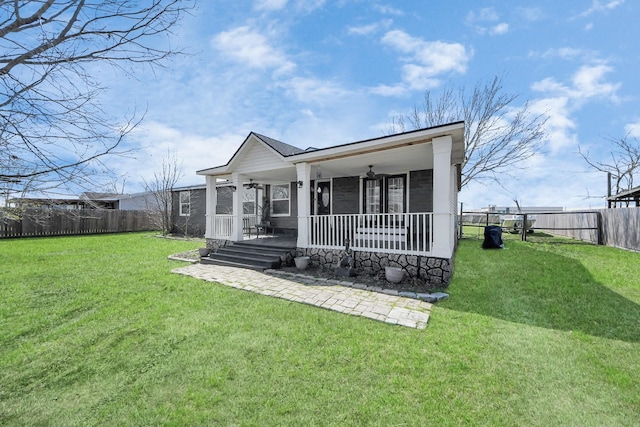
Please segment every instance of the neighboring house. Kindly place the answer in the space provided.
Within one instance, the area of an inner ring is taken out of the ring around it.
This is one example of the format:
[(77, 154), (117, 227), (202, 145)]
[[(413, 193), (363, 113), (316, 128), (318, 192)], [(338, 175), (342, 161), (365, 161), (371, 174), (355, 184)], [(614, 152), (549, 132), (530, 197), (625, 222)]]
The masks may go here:
[(74, 210), (85, 209), (119, 209), (120, 203), (120, 199), (123, 195), (108, 193), (84, 192), (79, 197), (61, 198), (52, 197), (34, 198), (22, 197), (24, 198), (13, 198), (9, 200), (9, 206), (14, 207), (26, 208), (49, 209)]
[(172, 233), (184, 235), (201, 237), (205, 235), (206, 223), (206, 185), (196, 185), (198, 186), (179, 187), (172, 189)]
[(241, 241), (248, 216), (260, 222), (268, 218), (277, 235), (284, 234), (296, 236), (298, 254), (310, 255), (314, 264), (335, 263), (347, 239), (355, 255), (355, 269), (374, 274), (387, 265), (402, 266), (410, 276), (433, 283), (448, 284), (453, 266), (453, 257), (456, 244), (456, 209), (461, 167), (464, 157), (464, 122), (450, 124), (325, 148), (303, 150), (262, 135), (251, 132), (226, 165), (196, 172), (206, 177), (207, 218), (205, 236), (210, 247), (216, 248), (228, 241)]
[(85, 204), (85, 208), (94, 209), (120, 209), (119, 204), (120, 198), (123, 194), (111, 193), (85, 192), (82, 192), (79, 198)]
[(138, 210), (143, 211), (152, 210), (156, 203), (156, 200), (152, 192), (142, 192), (140, 193), (128, 194), (124, 194), (118, 195), (119, 199), (119, 210)]
[(13, 208), (47, 209), (64, 210), (79, 210), (85, 208), (85, 203), (77, 198), (36, 198), (21, 197), (17, 198), (12, 198), (7, 200), (7, 206)]

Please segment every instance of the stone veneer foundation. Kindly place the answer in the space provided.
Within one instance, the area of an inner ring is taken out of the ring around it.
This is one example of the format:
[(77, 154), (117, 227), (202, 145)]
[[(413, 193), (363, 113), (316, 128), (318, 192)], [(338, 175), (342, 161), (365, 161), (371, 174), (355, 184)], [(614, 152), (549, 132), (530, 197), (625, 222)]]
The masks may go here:
[(213, 252), (217, 252), (218, 248), (224, 247), (228, 244), (229, 240), (223, 239), (216, 239), (206, 238), (206, 247), (210, 249)]
[[(448, 259), (411, 255), (367, 252), (353, 250), (355, 271), (359, 274), (377, 275), (387, 266), (399, 267), (405, 270), (405, 275), (411, 279), (416, 279), (429, 285), (446, 288), (449, 284), (453, 270), (453, 259)], [(294, 266), (294, 256), (310, 256), (310, 266), (325, 269), (334, 269), (338, 265), (339, 257), (342, 250), (334, 249), (298, 248), (290, 253), (284, 254), (280, 257), (284, 266)], [(207, 238), (206, 246), (214, 252), (227, 245), (228, 240)]]
[[(367, 252), (353, 250), (354, 266), (358, 274), (376, 275), (384, 270), (385, 266), (401, 267), (409, 279), (416, 279), (430, 285), (436, 285), (443, 288), (448, 286), (451, 278), (453, 267), (453, 259), (448, 259), (411, 255)], [(332, 269), (338, 264), (340, 250), (308, 248), (297, 248), (297, 256), (310, 256), (310, 265), (314, 267)]]

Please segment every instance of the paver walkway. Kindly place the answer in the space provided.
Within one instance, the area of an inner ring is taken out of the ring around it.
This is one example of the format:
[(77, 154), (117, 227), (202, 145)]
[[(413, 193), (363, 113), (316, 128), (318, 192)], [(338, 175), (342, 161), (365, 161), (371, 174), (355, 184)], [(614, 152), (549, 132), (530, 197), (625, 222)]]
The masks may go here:
[(424, 301), (394, 295), (390, 295), (337, 285), (329, 284), (324, 279), (312, 279), (300, 277), (285, 278), (272, 276), (261, 272), (241, 268), (213, 265), (194, 264), (189, 266), (173, 269), (173, 273), (181, 274), (261, 294), (325, 308), (347, 314), (366, 317), (371, 319), (413, 328), (424, 329), (427, 324), (432, 304)]

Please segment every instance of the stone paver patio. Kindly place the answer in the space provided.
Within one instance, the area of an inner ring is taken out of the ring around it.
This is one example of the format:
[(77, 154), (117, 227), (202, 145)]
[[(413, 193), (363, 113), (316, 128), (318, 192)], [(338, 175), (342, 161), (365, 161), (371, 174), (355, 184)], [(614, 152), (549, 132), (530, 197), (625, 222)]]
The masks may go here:
[(391, 324), (420, 329), (424, 329), (428, 321), (432, 304), (421, 300), (396, 295), (392, 295), (333, 284), (329, 284), (326, 280), (301, 277), (282, 278), (247, 269), (215, 265), (193, 264), (185, 267), (175, 268), (172, 272), (265, 295), (320, 307), (347, 314), (365, 317)]

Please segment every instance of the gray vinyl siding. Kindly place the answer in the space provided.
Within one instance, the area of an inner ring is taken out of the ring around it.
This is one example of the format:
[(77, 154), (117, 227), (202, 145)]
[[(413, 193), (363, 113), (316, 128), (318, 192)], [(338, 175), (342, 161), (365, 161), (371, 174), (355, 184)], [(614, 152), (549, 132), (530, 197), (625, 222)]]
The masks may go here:
[(332, 188), (332, 192), (333, 214), (358, 214), (360, 207), (360, 179), (357, 177), (346, 177), (333, 179)]
[(271, 217), (270, 219), (271, 223), (276, 229), (281, 230), (297, 230), (297, 212), (298, 214), (297, 205), (297, 195), (298, 190), (297, 186), (297, 182), (290, 182), (290, 216), (285, 216)]
[(409, 213), (432, 212), (433, 208), (433, 169), (425, 170), (411, 171), (409, 181)]
[(206, 189), (195, 189), (193, 190), (183, 190), (190, 192), (190, 216), (180, 216), (180, 195), (181, 191), (174, 191), (172, 194), (172, 232), (177, 234), (193, 236), (204, 236), (206, 227)]

